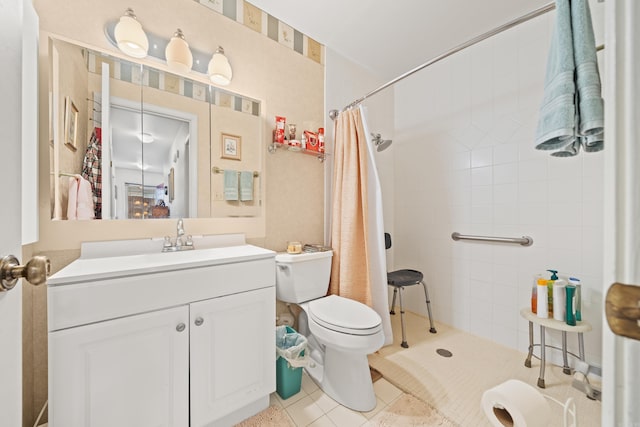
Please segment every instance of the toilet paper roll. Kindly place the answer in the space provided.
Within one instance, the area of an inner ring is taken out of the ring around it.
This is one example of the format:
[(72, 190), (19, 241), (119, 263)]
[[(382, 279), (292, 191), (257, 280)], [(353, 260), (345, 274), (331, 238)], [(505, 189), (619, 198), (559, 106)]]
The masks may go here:
[(548, 403), (540, 392), (530, 385), (518, 380), (509, 380), (505, 382), (485, 391), (482, 396), (481, 405), (484, 412), (491, 424), (495, 427), (511, 426), (516, 427), (548, 427), (550, 420), (550, 408)]

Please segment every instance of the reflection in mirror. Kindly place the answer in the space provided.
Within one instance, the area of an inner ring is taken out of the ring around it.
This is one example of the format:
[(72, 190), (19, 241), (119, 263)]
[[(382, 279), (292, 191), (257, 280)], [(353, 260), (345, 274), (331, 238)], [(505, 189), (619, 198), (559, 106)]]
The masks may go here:
[[(50, 39), (51, 124), (50, 128), (51, 210), (53, 219), (130, 219), (196, 217), (253, 217), (262, 215), (262, 159), (263, 152), (260, 102), (187, 78), (58, 40)], [(222, 153), (224, 135), (233, 136), (236, 153)], [(238, 197), (231, 195), (233, 187), (237, 187)]]
[[(189, 216), (189, 163), (188, 159), (190, 135), (190, 122), (159, 112), (152, 112), (153, 106), (145, 105), (143, 114), (136, 110), (125, 107), (123, 102), (112, 99), (110, 113), (112, 145), (112, 205), (115, 212), (114, 218), (136, 219), (141, 218), (177, 218)], [(172, 167), (177, 178), (171, 185), (173, 198), (169, 197), (170, 172)]]
[(262, 208), (261, 191), (262, 177), (261, 170), (262, 155), (266, 150), (261, 142), (260, 129), (259, 104), (251, 100), (241, 99), (216, 88), (212, 93), (211, 120), (211, 162), (212, 170), (210, 187), (212, 195), (211, 212), (213, 217), (258, 217)]

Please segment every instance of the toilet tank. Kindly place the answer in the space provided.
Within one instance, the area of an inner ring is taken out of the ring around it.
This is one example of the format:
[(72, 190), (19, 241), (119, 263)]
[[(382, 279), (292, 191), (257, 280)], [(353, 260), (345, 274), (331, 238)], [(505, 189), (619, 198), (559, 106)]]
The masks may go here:
[(331, 268), (332, 251), (325, 251), (321, 252), (316, 252), (296, 254), (280, 253), (275, 256), (276, 266), (276, 295), (277, 299), (285, 302), (295, 303), (299, 303), (311, 300), (325, 296), (328, 290)]

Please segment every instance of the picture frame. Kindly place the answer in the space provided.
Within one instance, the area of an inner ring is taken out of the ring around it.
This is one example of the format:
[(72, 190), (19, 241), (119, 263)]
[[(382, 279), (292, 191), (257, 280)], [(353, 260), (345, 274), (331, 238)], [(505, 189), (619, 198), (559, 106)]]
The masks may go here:
[(65, 96), (64, 123), (64, 143), (66, 147), (75, 152), (77, 149), (78, 117), (79, 111), (74, 102), (72, 101), (70, 96)]
[(236, 160), (241, 161), (241, 138), (240, 136), (222, 133), (221, 138), (221, 158), (224, 159)]

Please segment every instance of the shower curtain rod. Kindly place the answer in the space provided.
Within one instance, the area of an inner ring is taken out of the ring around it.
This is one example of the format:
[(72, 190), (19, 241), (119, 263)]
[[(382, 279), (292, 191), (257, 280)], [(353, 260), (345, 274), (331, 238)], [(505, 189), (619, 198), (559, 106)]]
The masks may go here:
[(365, 100), (390, 86), (433, 64), (477, 43), (500, 33), (504, 31), (534, 18), (555, 9), (555, 0), (539, 8), (509, 22), (473, 38), (431, 59), (426, 62), (386, 83), (349, 104), (340, 111), (334, 110), (330, 110), (330, 116), (333, 120), (341, 112), (353, 107), (361, 103)]

